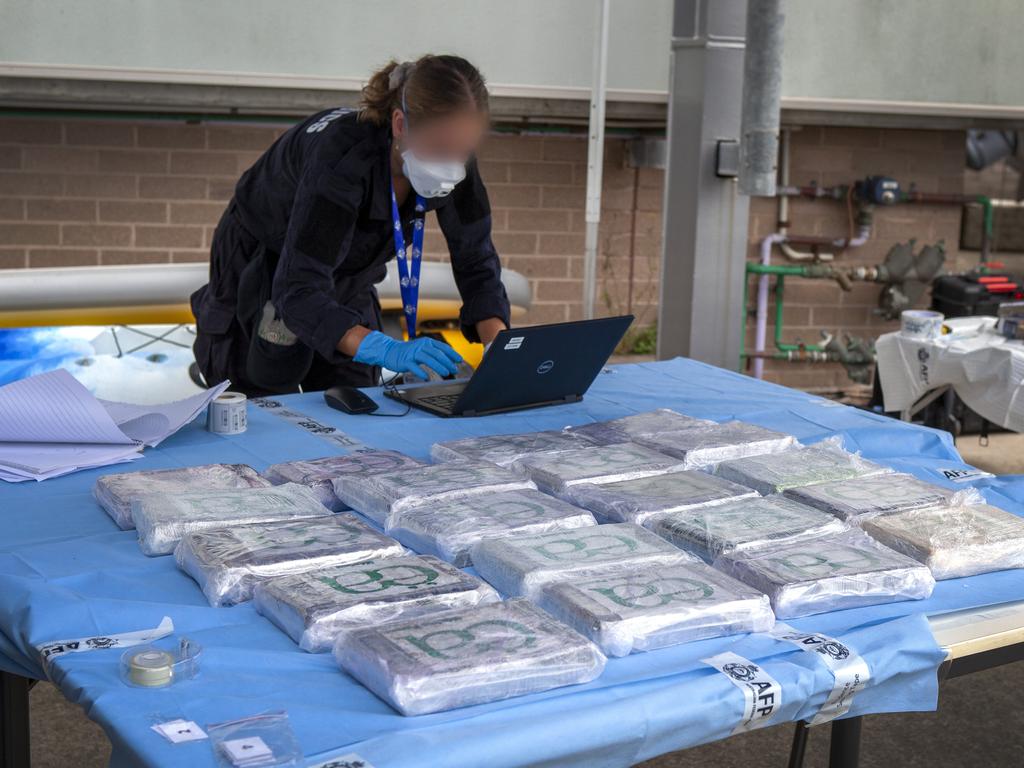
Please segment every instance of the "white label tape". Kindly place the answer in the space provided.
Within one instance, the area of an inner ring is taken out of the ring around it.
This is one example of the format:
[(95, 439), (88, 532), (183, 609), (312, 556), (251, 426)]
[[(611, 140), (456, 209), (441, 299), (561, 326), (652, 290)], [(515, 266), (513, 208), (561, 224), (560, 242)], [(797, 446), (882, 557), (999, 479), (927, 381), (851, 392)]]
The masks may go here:
[(157, 627), (148, 629), (122, 633), (48, 642), (37, 646), (45, 666), (55, 657), (68, 653), (73, 653), (120, 647), (128, 647), (145, 643), (168, 636), (173, 633), (174, 627), (171, 618), (165, 616)]
[(786, 624), (779, 622), (767, 633), (778, 639), (792, 644), (804, 651), (816, 654), (832, 672), (835, 684), (825, 702), (810, 722), (811, 726), (827, 722), (844, 715), (849, 711), (855, 694), (866, 687), (870, 677), (870, 671), (864, 659), (846, 644), (836, 639), (822, 634), (801, 632)]
[(765, 726), (782, 703), (782, 692), (781, 685), (758, 665), (743, 657), (731, 652), (726, 652), (709, 658), (701, 659), (702, 663), (712, 666), (727, 677), (744, 695), (744, 711), (740, 721), (733, 730), (734, 734)]
[(990, 477), (994, 477), (994, 475), (986, 471), (971, 467), (966, 468), (948, 467), (937, 467), (933, 470), (943, 479), (957, 483), (964, 483), (979, 479)]
[(268, 411), (300, 427), (310, 433), (341, 447), (353, 449), (368, 449), (365, 444), (351, 437), (335, 427), (323, 424), (299, 412), (284, 407), (280, 401), (268, 398), (256, 398), (251, 401), (255, 406)]

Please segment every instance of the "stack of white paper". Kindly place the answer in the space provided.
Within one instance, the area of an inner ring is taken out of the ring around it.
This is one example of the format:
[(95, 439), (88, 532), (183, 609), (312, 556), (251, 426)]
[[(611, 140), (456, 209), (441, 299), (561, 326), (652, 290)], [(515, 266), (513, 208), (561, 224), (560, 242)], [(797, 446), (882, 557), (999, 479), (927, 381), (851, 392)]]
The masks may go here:
[(165, 405), (145, 406), (103, 401), (96, 398), (66, 370), (59, 369), (8, 384), (0, 388), (0, 479), (10, 482), (47, 479), (79, 470), (125, 462), (138, 458), (144, 445), (154, 446), (195, 418), (212, 399), (226, 389), (228, 382), (186, 399)]

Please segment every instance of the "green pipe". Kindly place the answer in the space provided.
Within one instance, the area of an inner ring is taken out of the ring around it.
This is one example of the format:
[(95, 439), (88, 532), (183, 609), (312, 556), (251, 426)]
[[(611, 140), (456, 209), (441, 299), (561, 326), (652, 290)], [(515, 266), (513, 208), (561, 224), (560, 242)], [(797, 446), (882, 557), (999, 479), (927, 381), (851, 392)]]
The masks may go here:
[(990, 238), (993, 234), (994, 230), (994, 206), (990, 197), (983, 195), (978, 195), (976, 199), (979, 204), (983, 207), (983, 227), (985, 235)]
[(775, 294), (776, 309), (775, 316), (774, 341), (777, 349), (783, 352), (799, 351), (816, 352), (825, 352), (824, 346), (817, 344), (795, 344), (782, 341), (783, 316), (784, 304), (784, 274), (779, 274), (776, 279)]
[(749, 274), (768, 274), (780, 276), (794, 276), (807, 277), (808, 265), (765, 265), (755, 262), (747, 262), (746, 271)]
[[(825, 346), (818, 344), (796, 344), (782, 341), (784, 305), (784, 281), (786, 276), (794, 276), (812, 279), (821, 279), (831, 277), (834, 271), (831, 266), (821, 265), (764, 265), (757, 262), (746, 262), (743, 291), (743, 309), (744, 313), (743, 338), (745, 347), (748, 292), (749, 288), (749, 275), (754, 274), (767, 274), (776, 276), (775, 295), (775, 312), (774, 345), (779, 352), (773, 355), (773, 359), (787, 359), (790, 352), (803, 352), (821, 353), (825, 352)], [(741, 372), (745, 361), (748, 355), (741, 351), (739, 368)]]

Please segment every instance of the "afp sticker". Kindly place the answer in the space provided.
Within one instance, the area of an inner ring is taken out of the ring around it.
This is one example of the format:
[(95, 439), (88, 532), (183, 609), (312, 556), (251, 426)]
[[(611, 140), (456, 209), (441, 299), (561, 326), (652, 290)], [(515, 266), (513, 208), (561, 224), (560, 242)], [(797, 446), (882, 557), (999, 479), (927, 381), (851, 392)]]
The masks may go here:
[(778, 639), (792, 644), (803, 651), (814, 654), (830, 669), (834, 679), (833, 688), (825, 702), (810, 721), (811, 726), (824, 723), (847, 714), (851, 706), (855, 694), (866, 687), (870, 678), (870, 671), (862, 657), (846, 644), (841, 641), (823, 634), (801, 632), (782, 622), (777, 622), (769, 634)]
[(744, 710), (741, 719), (733, 730), (734, 734), (765, 726), (782, 704), (782, 686), (760, 666), (743, 657), (731, 652), (726, 652), (700, 661), (713, 667), (726, 676), (744, 694)]
[(973, 467), (937, 467), (934, 471), (944, 479), (956, 483), (963, 483), (978, 479), (995, 476), (993, 474)]

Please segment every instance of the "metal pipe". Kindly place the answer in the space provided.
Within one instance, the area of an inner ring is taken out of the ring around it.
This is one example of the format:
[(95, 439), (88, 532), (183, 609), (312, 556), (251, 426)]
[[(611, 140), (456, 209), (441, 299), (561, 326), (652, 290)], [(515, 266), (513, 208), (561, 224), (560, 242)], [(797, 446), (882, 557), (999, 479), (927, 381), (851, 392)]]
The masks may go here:
[(802, 351), (815, 352), (824, 352), (824, 345), (786, 343), (782, 341), (784, 306), (783, 300), (784, 290), (785, 274), (778, 274), (776, 280), (776, 312), (774, 334), (775, 345), (778, 350), (784, 352)]
[(601, 0), (597, 25), (597, 35), (594, 46), (593, 74), (590, 103), (590, 110), (585, 221), (584, 276), (583, 295), (583, 314), (585, 319), (593, 319), (595, 310), (597, 271), (597, 259), (600, 217), (604, 144), (606, 91), (607, 87), (607, 63), (610, 5), (610, 0)]
[[(758, 285), (755, 333), (755, 351), (763, 351), (766, 346), (766, 340), (769, 280), (767, 272), (759, 276)], [(784, 241), (786, 236), (775, 232), (763, 239), (760, 246), (760, 266), (766, 267), (770, 266), (772, 246), (776, 243)], [(763, 377), (764, 364), (762, 358), (755, 358), (753, 368), (753, 376), (759, 379)], [(747, 267), (748, 271), (751, 265), (748, 263)]]
[(776, 188), (778, 137), (780, 121), (784, 14), (782, 12), (782, 0), (758, 0), (747, 3), (746, 38), (742, 100), (739, 186), (742, 193), (753, 196), (774, 197)]

